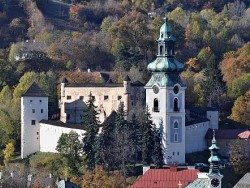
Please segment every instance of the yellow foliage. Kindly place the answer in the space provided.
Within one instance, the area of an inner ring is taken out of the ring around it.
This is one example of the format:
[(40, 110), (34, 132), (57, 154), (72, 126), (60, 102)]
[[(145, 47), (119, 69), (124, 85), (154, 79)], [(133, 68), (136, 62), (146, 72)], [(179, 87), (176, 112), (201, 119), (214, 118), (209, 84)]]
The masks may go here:
[(4, 162), (5, 166), (7, 166), (9, 162), (11, 157), (14, 153), (15, 147), (14, 149), (14, 145), (11, 141), (10, 143), (6, 144), (6, 148), (3, 150), (4, 158)]

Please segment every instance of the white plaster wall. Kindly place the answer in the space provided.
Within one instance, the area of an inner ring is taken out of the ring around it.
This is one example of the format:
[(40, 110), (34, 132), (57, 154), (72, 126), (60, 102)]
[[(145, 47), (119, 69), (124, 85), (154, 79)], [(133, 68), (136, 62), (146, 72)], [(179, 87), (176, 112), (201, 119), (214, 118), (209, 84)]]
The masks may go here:
[(207, 149), (208, 149), (207, 144), (205, 138), (206, 133), (209, 128), (209, 122), (207, 121), (208, 122), (204, 122), (192, 125), (186, 126), (186, 153), (190, 153), (194, 152), (203, 151)]
[(210, 128), (213, 129), (218, 129), (218, 121), (219, 115), (218, 111), (207, 111), (207, 117), (210, 121)]
[[(176, 95), (183, 95), (182, 100), (182, 107), (179, 112), (174, 112), (172, 107), (171, 109), (170, 104), (170, 102), (174, 102), (169, 100), (169, 94), (174, 92), (172, 87), (166, 88), (160, 88), (160, 90), (158, 94), (154, 94), (152, 87), (145, 87), (146, 91), (146, 104), (149, 108), (149, 112), (151, 113), (152, 120), (155, 124), (157, 128), (163, 128), (162, 131), (162, 142), (164, 157), (164, 162), (167, 164), (173, 163), (177, 163), (181, 164), (185, 163), (185, 87), (179, 87), (180, 89), (178, 94)], [(173, 116), (177, 116), (182, 117), (182, 127), (180, 127), (182, 130), (182, 142), (180, 143), (171, 143), (169, 133), (170, 135), (170, 117), (172, 117)], [(154, 112), (153, 110), (154, 102), (154, 98), (158, 98), (159, 102), (159, 112)], [(174, 151), (175, 155), (172, 155)], [(177, 152), (179, 152), (179, 155), (177, 155)]]
[[(24, 158), (31, 154), (36, 152), (39, 151), (40, 144), (40, 127), (39, 123), (42, 119), (47, 120), (48, 118), (48, 97), (22, 97), (21, 100), (21, 157)], [(37, 121), (35, 125), (31, 125), (31, 123), (32, 119), (33, 120)], [(33, 108), (35, 111), (35, 113), (32, 112)], [(43, 109), (43, 113), (42, 114), (41, 109)]]
[(57, 126), (52, 125), (43, 123), (40, 123), (40, 151), (43, 152), (53, 152), (53, 153), (57, 152), (56, 149), (57, 143), (62, 133), (68, 133), (72, 131), (76, 132), (79, 136), (79, 139), (82, 139), (82, 134), (86, 131), (78, 129), (68, 128)]

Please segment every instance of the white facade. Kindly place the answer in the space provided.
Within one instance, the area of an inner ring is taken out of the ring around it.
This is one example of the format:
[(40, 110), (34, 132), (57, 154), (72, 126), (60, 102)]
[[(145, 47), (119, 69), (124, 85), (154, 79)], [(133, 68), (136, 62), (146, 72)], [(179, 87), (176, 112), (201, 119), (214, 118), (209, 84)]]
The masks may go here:
[[(153, 88), (145, 87), (146, 91), (146, 104), (148, 105), (150, 114), (151, 114), (152, 120), (156, 126), (156, 127), (160, 129), (162, 136), (162, 142), (164, 157), (164, 161), (166, 164), (177, 163), (181, 164), (185, 163), (185, 100), (185, 87), (181, 87), (179, 84), (175, 85), (179, 88), (179, 92), (175, 94), (173, 91), (173, 87), (160, 87), (158, 93), (153, 92)], [(175, 99), (179, 100), (178, 105), (178, 111), (174, 111), (174, 101)], [(155, 100), (158, 100), (159, 105), (157, 110), (156, 107)]]
[(48, 97), (39, 97), (23, 96), (21, 99), (21, 157), (24, 158), (33, 153), (40, 151), (40, 126), (39, 121), (43, 120), (41, 119), (47, 120), (48, 118)]
[(190, 153), (194, 152), (203, 151), (207, 149), (207, 144), (205, 139), (204, 139), (207, 132), (209, 128), (209, 121), (205, 121), (207, 122), (203, 122), (191, 125), (184, 127), (187, 129), (185, 130), (186, 136), (185, 140), (186, 148), (186, 153)]
[(85, 131), (84, 130), (72, 128), (66, 127), (57, 126), (44, 123), (40, 123), (40, 151), (43, 152), (52, 152), (56, 153), (57, 152), (56, 149), (57, 143), (62, 133), (69, 133), (72, 131), (76, 132), (79, 136), (79, 139), (82, 139), (82, 136)]

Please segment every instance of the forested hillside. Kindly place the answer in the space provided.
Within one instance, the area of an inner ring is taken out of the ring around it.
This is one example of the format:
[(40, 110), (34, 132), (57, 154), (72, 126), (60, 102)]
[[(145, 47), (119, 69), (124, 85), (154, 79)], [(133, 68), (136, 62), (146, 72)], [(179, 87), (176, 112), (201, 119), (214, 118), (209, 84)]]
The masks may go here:
[(173, 34), (177, 39), (177, 58), (185, 64), (185, 70), (181, 75), (187, 86), (186, 102), (191, 105), (205, 107), (210, 100), (219, 107), (222, 122), (229, 119), (234, 121), (230, 125), (250, 125), (249, 115), (250, 111), (250, 6), (249, 0), (212, 0), (208, 1), (202, 0), (91, 0), (84, 1), (80, 0), (63, 0), (59, 1), (51, 0), (0, 0), (0, 121), (0, 148), (4, 148), (7, 143), (20, 137), (20, 96), (30, 85), (35, 79), (39, 84), (50, 96), (50, 109), (52, 113), (56, 113), (57, 107), (57, 86), (61, 77), (69, 74), (71, 82), (78, 80), (74, 78), (88, 69), (107, 72), (112, 71), (114, 78), (118, 83), (125, 74), (129, 74), (134, 79), (140, 79), (146, 83), (148, 76), (146, 67), (156, 56), (156, 45), (155, 41), (158, 37), (159, 29), (163, 22), (163, 18), (166, 14), (172, 26)]

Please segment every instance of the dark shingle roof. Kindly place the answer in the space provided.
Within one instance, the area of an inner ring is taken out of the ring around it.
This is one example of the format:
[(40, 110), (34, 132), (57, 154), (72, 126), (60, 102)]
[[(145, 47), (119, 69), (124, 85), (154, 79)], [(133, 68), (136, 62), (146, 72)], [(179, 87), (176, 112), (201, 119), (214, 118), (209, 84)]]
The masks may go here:
[(207, 118), (199, 118), (194, 120), (188, 121), (186, 122), (185, 126), (193, 125), (196, 124), (204, 122), (206, 122), (211, 121)]
[(131, 81), (130, 77), (127, 75), (126, 76), (124, 79), (124, 81)]
[(25, 96), (38, 97), (48, 97), (48, 95), (34, 82), (24, 94), (22, 94), (22, 98), (23, 96), (27, 97)]
[(64, 77), (61, 83), (63, 83), (67, 84), (68, 82), (67, 78)]
[(115, 83), (74, 83), (66, 85), (66, 87), (123, 87), (123, 84)]
[(48, 124), (51, 125), (61, 127), (70, 128), (83, 130), (83, 126), (79, 124), (64, 123), (60, 121), (45, 120), (41, 120), (40, 123)]
[[(249, 137), (248, 131), (247, 131), (244, 129), (219, 129), (217, 130), (216, 131), (215, 138), (218, 139), (229, 139), (244, 138), (248, 135)], [(206, 134), (205, 138), (208, 139), (212, 139), (213, 135), (213, 133), (212, 129), (209, 129)]]
[(134, 81), (136, 82), (131, 83), (131, 86), (144, 86), (144, 84), (139, 81)]

